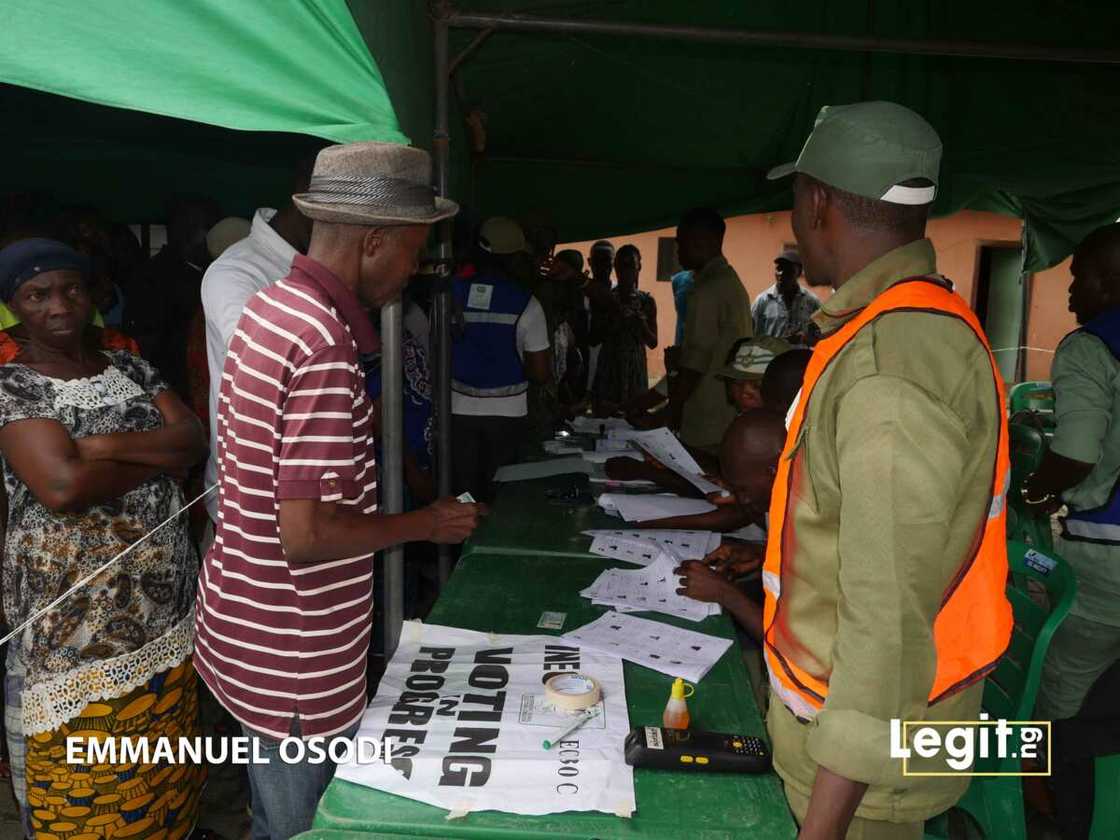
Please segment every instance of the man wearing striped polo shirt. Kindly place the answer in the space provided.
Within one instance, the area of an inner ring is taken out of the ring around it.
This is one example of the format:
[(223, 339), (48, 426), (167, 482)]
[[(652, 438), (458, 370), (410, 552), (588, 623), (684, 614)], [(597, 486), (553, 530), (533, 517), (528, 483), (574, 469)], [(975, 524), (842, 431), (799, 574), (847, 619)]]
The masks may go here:
[(477, 525), (478, 506), (445, 498), (424, 509), (400, 515), (378, 515), (371, 404), (365, 389), (358, 355), (378, 349), (367, 309), (394, 301), (414, 272), (431, 223), (455, 214), (456, 204), (433, 196), (427, 153), (392, 144), (360, 143), (326, 148), (318, 156), (308, 192), (292, 197), (300, 211), (315, 221), (307, 257), (296, 255), (289, 276), (257, 294), (248, 304), (231, 341), (222, 377), (218, 410), (219, 522), (201, 573), (196, 609), (196, 668), (216, 697), (260, 744), (269, 764), (250, 764), (254, 838), (287, 838), (309, 828), (317, 802), (334, 772), (333, 764), (285, 764), (277, 754), (280, 738), (353, 735), (364, 709), (366, 656), (371, 629), (373, 556), (378, 550), (407, 541), (461, 542)]

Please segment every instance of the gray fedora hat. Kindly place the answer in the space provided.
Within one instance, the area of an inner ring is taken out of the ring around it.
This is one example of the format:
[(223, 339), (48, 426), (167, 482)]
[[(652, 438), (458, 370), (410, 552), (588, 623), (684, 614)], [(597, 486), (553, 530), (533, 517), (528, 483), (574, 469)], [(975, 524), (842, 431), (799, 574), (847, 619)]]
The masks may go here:
[(292, 197), (297, 208), (308, 218), (325, 222), (372, 226), (389, 225), (429, 224), (454, 216), (460, 209), (455, 202), (437, 197), (431, 183), (431, 159), (426, 151), (403, 145), (378, 142), (359, 142), (326, 147), (317, 155), (308, 191)]

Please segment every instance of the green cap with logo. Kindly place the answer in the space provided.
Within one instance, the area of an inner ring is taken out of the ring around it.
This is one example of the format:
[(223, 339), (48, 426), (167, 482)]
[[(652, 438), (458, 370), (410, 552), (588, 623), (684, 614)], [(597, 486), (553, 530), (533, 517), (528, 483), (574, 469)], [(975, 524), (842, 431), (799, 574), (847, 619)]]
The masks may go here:
[(740, 339), (731, 350), (731, 362), (715, 373), (716, 377), (738, 381), (761, 381), (768, 365), (778, 356), (792, 349), (792, 344), (782, 339), (769, 336), (762, 336), (752, 338)]
[[(921, 205), (932, 203), (936, 194), (942, 145), (939, 135), (924, 118), (906, 107), (885, 100), (822, 107), (797, 160), (771, 169), (767, 176), (771, 181), (797, 172), (806, 174), (826, 184), (857, 195), (898, 204)], [(929, 185), (913, 186), (903, 183), (916, 179), (928, 180)]]
[(512, 218), (496, 216), (488, 219), (481, 226), (478, 239), (480, 248), (489, 253), (497, 255), (507, 255), (528, 251), (528, 245), (522, 227)]

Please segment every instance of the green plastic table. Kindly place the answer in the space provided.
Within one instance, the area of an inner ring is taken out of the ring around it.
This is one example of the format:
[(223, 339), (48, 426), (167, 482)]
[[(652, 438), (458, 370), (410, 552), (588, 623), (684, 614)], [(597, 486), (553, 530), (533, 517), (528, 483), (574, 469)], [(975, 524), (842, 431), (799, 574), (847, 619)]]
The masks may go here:
[[(497, 554), (587, 557), (590, 538), (580, 532), (589, 529), (616, 529), (629, 527), (621, 519), (606, 514), (591, 501), (580, 504), (562, 504), (547, 497), (545, 493), (577, 487), (587, 489), (588, 482), (585, 476), (572, 474), (505, 484), (500, 489), (491, 511), (463, 547), (462, 557), (477, 552)], [(591, 485), (592, 492), (598, 491), (596, 485)]]
[[(717, 838), (754, 838), (776, 840), (795, 837), (796, 830), (777, 776), (772, 773), (757, 776), (638, 770), (634, 774), (637, 810), (630, 820), (600, 813), (567, 813), (542, 816), (523, 816), (487, 811), (448, 821), (442, 809), (340, 780), (332, 781), (320, 803), (312, 829), (299, 840), (368, 840), (375, 837), (506, 838), (562, 835), (575, 838), (659, 837), (710, 840)], [(603, 569), (616, 564), (597, 557), (505, 555), (475, 551), (462, 558), (427, 622), (500, 633), (557, 635), (591, 621), (604, 611), (578, 595)], [(736, 641), (698, 686), (688, 703), (694, 728), (766, 735)], [(624, 671), (631, 726), (659, 724), (671, 683), (669, 676), (626, 662)], [(726, 616), (712, 616), (699, 625), (665, 616), (643, 615), (734, 640), (734, 628)], [(561, 631), (540, 631), (535, 626), (544, 610), (568, 613)]]

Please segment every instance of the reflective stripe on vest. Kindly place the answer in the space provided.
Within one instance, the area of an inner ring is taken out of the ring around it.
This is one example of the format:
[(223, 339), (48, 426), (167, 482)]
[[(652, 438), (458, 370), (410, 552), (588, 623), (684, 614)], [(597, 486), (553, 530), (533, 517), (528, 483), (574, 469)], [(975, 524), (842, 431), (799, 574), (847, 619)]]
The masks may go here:
[(452, 390), (457, 394), (474, 398), (507, 398), (525, 394), (528, 390), (528, 380), (518, 348), (517, 336), (518, 324), (531, 300), (531, 295), (514, 281), (499, 272), (486, 271), (468, 277), (456, 276), (452, 282), (452, 296), (463, 325), (452, 341)]
[(958, 295), (927, 278), (915, 278), (893, 285), (847, 323), (816, 345), (804, 377), (802, 389), (788, 426), (787, 438), (775, 479), (769, 516), (769, 536), (762, 576), (765, 593), (764, 617), (764, 649), (773, 691), (793, 714), (806, 721), (817, 715), (828, 695), (827, 675), (811, 675), (797, 663), (796, 627), (783, 627), (783, 638), (775, 632), (775, 621), (781, 609), (783, 557), (797, 544), (791, 515), (792, 484), (799, 479), (802, 457), (798, 447), (813, 389), (830, 363), (863, 327), (891, 311), (917, 311), (941, 314), (966, 322), (988, 353), (993, 375), (993, 396), (998, 402), (998, 439), (993, 468), (991, 501), (974, 550), (947, 589), (933, 627), (938, 666), (928, 700), (932, 704), (980, 680), (993, 669), (1009, 643), (1014, 618), (1005, 591), (1007, 576), (1005, 498), (1009, 480), (1009, 466), (1004, 389), (999, 369), (975, 315)]

